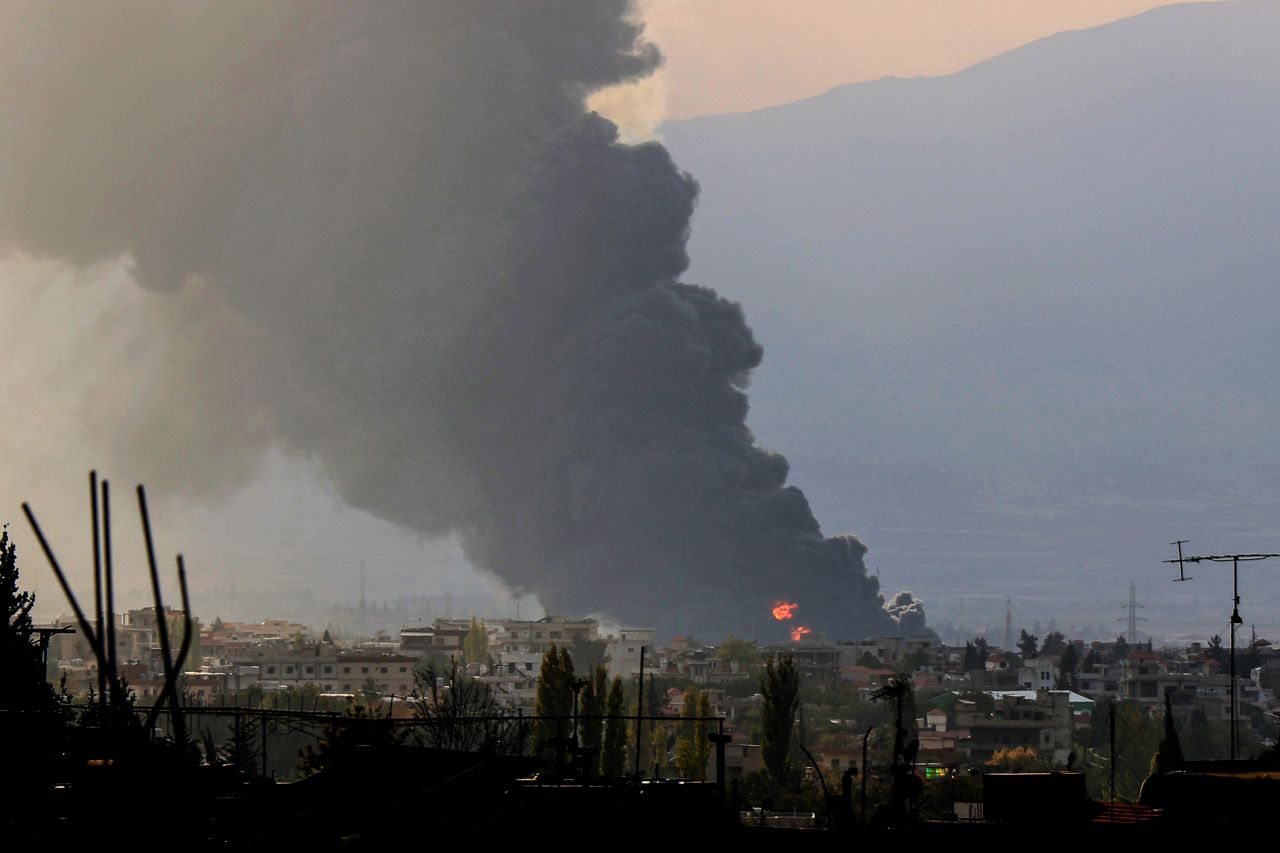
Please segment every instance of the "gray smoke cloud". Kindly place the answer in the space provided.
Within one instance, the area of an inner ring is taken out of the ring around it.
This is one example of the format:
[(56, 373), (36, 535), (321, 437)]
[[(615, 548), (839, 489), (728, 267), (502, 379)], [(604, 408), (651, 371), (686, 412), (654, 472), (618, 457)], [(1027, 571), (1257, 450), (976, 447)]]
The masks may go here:
[(471, 562), (562, 613), (591, 612), (683, 630), (780, 634), (768, 611), (779, 598), (800, 603), (795, 621), (840, 637), (924, 625), (920, 604), (909, 597), (886, 608), (854, 536), (824, 538), (803, 493), (786, 483), (787, 461), (756, 446), (747, 425), (746, 379), (763, 355), (738, 307), (710, 290), (679, 282), (697, 186), (659, 144), (621, 145), (614, 125), (583, 108), (590, 92), (647, 75), (660, 60), (623, 1), (467, 2), (6, 4), (0, 14), (0, 249), (84, 266), (123, 257), (136, 281), (169, 303), (171, 358), (154, 384), (146, 418), (115, 438), (139, 458), (159, 455), (190, 489), (242, 478), (275, 442), (317, 460), (349, 504), (426, 534), (460, 533)]

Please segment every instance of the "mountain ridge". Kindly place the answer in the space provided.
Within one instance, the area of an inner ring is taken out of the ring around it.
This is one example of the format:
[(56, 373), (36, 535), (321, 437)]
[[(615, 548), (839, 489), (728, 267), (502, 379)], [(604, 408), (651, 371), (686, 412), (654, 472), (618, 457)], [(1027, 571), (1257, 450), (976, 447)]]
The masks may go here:
[[(1280, 467), (1268, 430), (1280, 416), (1271, 318), (1280, 308), (1272, 271), (1280, 268), (1280, 62), (1272, 46), (1280, 29), (1280, 5), (1271, 1), (1168, 5), (1097, 28), (1055, 34), (944, 77), (894, 78), (851, 84), (794, 104), (672, 123), (663, 130), (667, 147), (703, 186), (690, 246), (689, 278), (741, 301), (767, 353), (753, 380), (751, 424), (764, 444), (783, 450), (827, 529), (856, 529), (889, 571), (927, 598), (930, 584), (948, 596), (960, 590), (995, 607), (1010, 579), (1075, 576), (1096, 584), (1134, 564), (1158, 565), (1164, 543), (1197, 524), (1275, 549), (1277, 503), (1265, 486)], [(1072, 519), (1071, 533), (1026, 521), (1047, 515)], [(1089, 601), (1066, 581), (1046, 601)], [(1010, 536), (1034, 546), (1006, 559), (1000, 553)], [(1081, 539), (1112, 558), (1081, 557)]]

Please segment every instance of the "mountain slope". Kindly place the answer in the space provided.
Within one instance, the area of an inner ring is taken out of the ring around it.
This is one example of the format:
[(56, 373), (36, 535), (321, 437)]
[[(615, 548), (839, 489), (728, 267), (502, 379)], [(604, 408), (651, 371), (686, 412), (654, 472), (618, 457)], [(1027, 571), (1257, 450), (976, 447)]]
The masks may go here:
[[(1122, 600), (1130, 576), (1153, 604), (1153, 625), (1165, 629), (1220, 622), (1217, 581), (1171, 598), (1160, 565), (1171, 538), (1191, 538), (1200, 549), (1280, 550), (1276, 487), (1280, 455), (1272, 438), (1279, 414), (1275, 319), (1280, 309), (1280, 52), (1280, 2), (1240, 2), (1166, 7), (1097, 29), (1054, 35), (949, 77), (886, 80), (843, 87), (811, 100), (763, 111), (674, 123), (663, 129), (667, 146), (702, 185), (687, 277), (741, 300), (767, 352), (752, 392), (753, 425), (764, 443), (786, 452), (827, 529), (855, 529), (896, 584), (906, 579), (940, 617), (992, 624), (1008, 590), (1042, 615), (1110, 630), (1110, 599)], [(1270, 621), (1280, 623), (1280, 596), (1255, 596)]]

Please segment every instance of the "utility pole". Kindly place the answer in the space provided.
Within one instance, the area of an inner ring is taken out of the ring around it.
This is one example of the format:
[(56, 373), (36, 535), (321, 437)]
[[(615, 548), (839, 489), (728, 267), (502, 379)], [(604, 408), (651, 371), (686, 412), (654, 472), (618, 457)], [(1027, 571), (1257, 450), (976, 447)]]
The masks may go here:
[(1189, 556), (1183, 556), (1181, 545), (1188, 540), (1179, 540), (1173, 544), (1177, 545), (1179, 556), (1175, 559), (1163, 561), (1178, 564), (1180, 577), (1174, 581), (1189, 580), (1183, 570), (1185, 563), (1216, 562), (1231, 562), (1233, 567), (1233, 580), (1232, 611), (1229, 618), (1230, 632), (1230, 713), (1231, 721), (1230, 744), (1230, 760), (1236, 760), (1238, 751), (1238, 716), (1236, 691), (1236, 635), (1238, 627), (1243, 621), (1239, 613), (1238, 564), (1242, 561), (1258, 561), (1273, 558), (1280, 558), (1280, 553), (1257, 553)]

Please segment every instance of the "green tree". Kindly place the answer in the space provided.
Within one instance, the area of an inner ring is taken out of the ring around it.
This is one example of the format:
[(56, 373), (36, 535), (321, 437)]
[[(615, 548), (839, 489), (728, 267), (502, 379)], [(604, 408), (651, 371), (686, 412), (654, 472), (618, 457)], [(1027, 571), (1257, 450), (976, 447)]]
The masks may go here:
[(488, 666), (490, 662), (488, 636), (485, 624), (472, 615), (469, 628), (463, 642), (463, 655), (465, 662), (469, 664), (474, 663)]
[(1031, 659), (1038, 657), (1038, 636), (1030, 634), (1024, 629), (1022, 629), (1017, 644), (1019, 654), (1025, 659)]
[(1068, 644), (1061, 656), (1059, 663), (1059, 674), (1055, 685), (1057, 689), (1067, 690), (1075, 688), (1077, 681), (1076, 671), (1079, 665), (1078, 653), (1074, 644)]
[(684, 692), (679, 728), (677, 736), (675, 762), (678, 774), (685, 779), (700, 781), (705, 780), (707, 759), (709, 754), (707, 735), (708, 730), (706, 721), (699, 718), (710, 710), (709, 699), (705, 691), (695, 691), (693, 687), (688, 687)]
[[(36, 632), (31, 617), (36, 596), (20, 589), (16, 549), (5, 528), (0, 534), (0, 676), (0, 731), (4, 733), (5, 756), (5, 824), (14, 815), (33, 813), (29, 807), (37, 807), (43, 813), (45, 792), (51, 790), (58, 763), (56, 757), (63, 747), (67, 724), (72, 714), (64, 677), (60, 697), (48, 683)], [(111, 712), (126, 694), (113, 694)], [(99, 708), (95, 705), (82, 716), (95, 718)], [(138, 729), (137, 718), (130, 715), (129, 722)]]
[(471, 676), (454, 656), (445, 669), (437, 669), (433, 663), (415, 672), (416, 689), (410, 701), (416, 718), (425, 723), (414, 731), (420, 743), (430, 748), (491, 753), (510, 753), (517, 749), (517, 721), (500, 706), (489, 685)]
[(652, 771), (656, 774), (661, 774), (668, 764), (667, 735), (665, 722), (662, 718), (662, 700), (655, 676), (650, 673), (642, 695), (637, 702), (640, 714), (646, 717), (638, 729), (639, 741), (635, 740), (636, 730), (629, 730), (628, 734), (632, 737), (629, 764), (635, 761), (638, 753), (641, 773)]
[(593, 673), (598, 666), (608, 662), (607, 647), (607, 641), (599, 639), (590, 641), (584, 634), (576, 634), (569, 645), (569, 653), (577, 670), (586, 673)]
[(360, 693), (366, 706), (372, 706), (379, 702), (382, 696), (382, 691), (371, 673), (361, 686)]
[[(1197, 704), (1192, 711), (1189, 722), (1181, 734), (1183, 753), (1188, 761), (1222, 759), (1228, 756), (1230, 745), (1230, 722), (1222, 720), (1210, 720), (1202, 705)], [(1252, 742), (1252, 734), (1247, 726), (1241, 726), (1240, 754), (1245, 755), (1252, 754), (1256, 749)]]
[(753, 641), (740, 638), (729, 632), (716, 650), (716, 658), (722, 662), (736, 665), (738, 670), (749, 670), (759, 664), (760, 658), (759, 649)]
[(1123, 635), (1117, 637), (1113, 646), (1112, 661), (1116, 663), (1120, 663), (1126, 659), (1131, 651), (1131, 647)]
[(549, 755), (552, 737), (568, 735), (573, 706), (574, 667), (567, 646), (558, 648), (553, 643), (543, 657), (536, 691), (535, 720), (531, 728), (531, 747), (535, 755)]
[(1064, 654), (1068, 646), (1064, 635), (1058, 631), (1051, 631), (1045, 638), (1040, 649), (1041, 654), (1055, 656)]
[(625, 693), (623, 683), (620, 677), (615, 677), (609, 687), (605, 710), (606, 720), (603, 748), (601, 756), (601, 773), (607, 777), (621, 777), (625, 772), (624, 764), (626, 755), (627, 731), (627, 721), (623, 718)]
[(1251, 670), (1261, 665), (1262, 651), (1265, 645), (1265, 641), (1260, 640), (1257, 635), (1256, 626), (1251, 626), (1251, 633), (1250, 640), (1245, 650), (1241, 669), (1246, 676)]
[(1227, 653), (1223, 645), (1221, 636), (1216, 634), (1210, 637), (1207, 642), (1204, 651), (1205, 657), (1209, 659), (1225, 665), (1227, 661)]
[(595, 669), (580, 694), (579, 718), (579, 742), (582, 747), (601, 749), (603, 740), (605, 707), (608, 690), (608, 682), (607, 671), (604, 665), (600, 663)]
[(712, 746), (709, 736), (712, 724), (709, 719), (713, 713), (711, 702), (711, 696), (709, 691), (704, 690), (699, 692), (698, 699), (698, 716), (704, 719), (699, 724), (700, 735), (697, 740), (697, 748), (695, 759), (698, 767), (703, 768), (703, 775), (698, 778), (704, 778), (705, 772), (712, 750)]
[(35, 711), (48, 710), (54, 703), (54, 693), (46, 680), (40, 648), (37, 642), (31, 613), (35, 600), (34, 593), (22, 591), (19, 586), (19, 570), (16, 557), (16, 547), (9, 537), (6, 527), (0, 535), (0, 605), (3, 609), (3, 619), (0, 625), (0, 672), (4, 673), (0, 681), (0, 708), (13, 711)]
[(1153, 770), (1157, 773), (1167, 773), (1180, 768), (1184, 762), (1184, 757), (1180, 739), (1174, 724), (1170, 693), (1165, 692), (1164, 731), (1153, 760)]
[(989, 651), (986, 639), (980, 636), (966, 642), (962, 662), (962, 667), (965, 672), (985, 669), (986, 661)]
[(346, 702), (342, 700), (322, 699), (320, 686), (313, 684), (303, 684), (261, 694), (256, 706), (263, 709), (321, 711), (340, 711), (345, 709)]
[(1162, 722), (1156, 719), (1137, 701), (1126, 700), (1119, 702), (1098, 703), (1091, 715), (1090, 727), (1085, 737), (1085, 753), (1083, 765), (1090, 796), (1099, 800), (1110, 799), (1110, 769), (1113, 758), (1110, 748), (1110, 716), (1115, 712), (1116, 747), (1114, 761), (1116, 776), (1116, 798), (1122, 801), (1136, 801), (1143, 781), (1150, 772), (1153, 754), (1157, 751), (1163, 728)]
[(760, 684), (761, 692), (762, 759), (769, 774), (779, 784), (786, 785), (790, 782), (791, 740), (799, 699), (799, 676), (792, 655), (788, 653), (780, 658), (767, 660)]
[(331, 719), (325, 726), (321, 738), (313, 745), (307, 745), (301, 752), (301, 766), (304, 772), (312, 773), (331, 768), (341, 768), (360, 756), (366, 756), (401, 745), (405, 737), (404, 730), (396, 726), (393, 720), (370, 713), (369, 709), (358, 703), (352, 703), (341, 717)]
[(1042, 759), (1035, 748), (1020, 746), (1001, 748), (995, 751), (991, 759), (987, 760), (986, 765), (1001, 772), (1043, 772), (1051, 769), (1048, 761)]
[(218, 754), (224, 761), (243, 773), (253, 776), (258, 775), (261, 771), (260, 732), (260, 721), (258, 717), (245, 714), (236, 713), (232, 718), (227, 737), (218, 747)]
[(869, 652), (864, 652), (857, 661), (857, 665), (863, 667), (870, 669), (884, 669), (885, 665), (883, 661), (873, 655)]

